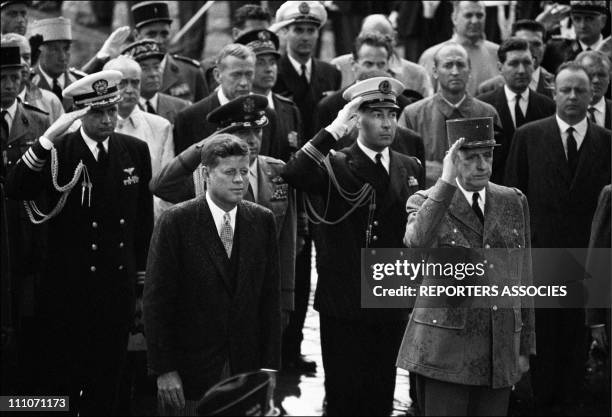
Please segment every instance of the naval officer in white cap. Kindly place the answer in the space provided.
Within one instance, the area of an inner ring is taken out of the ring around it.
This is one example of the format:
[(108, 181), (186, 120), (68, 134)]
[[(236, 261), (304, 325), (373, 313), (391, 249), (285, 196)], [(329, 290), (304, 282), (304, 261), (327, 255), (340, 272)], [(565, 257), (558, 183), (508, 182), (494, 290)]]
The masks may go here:
[[(144, 274), (153, 221), (152, 197), (148, 185), (151, 175), (151, 161), (146, 143), (133, 137), (114, 132), (117, 122), (117, 104), (121, 98), (118, 86), (122, 78), (121, 72), (110, 70), (89, 75), (73, 83), (62, 92), (64, 96), (73, 100), (78, 110), (62, 115), (24, 154), (14, 167), (7, 181), (7, 194), (12, 198), (26, 200), (26, 210), (32, 222), (48, 222), (46, 264), (41, 281), (40, 301), (44, 346), (44, 391), (49, 395), (70, 395), (70, 412), (82, 415), (94, 414), (113, 415), (115, 411), (119, 380), (126, 354), (129, 327), (133, 319), (136, 277)], [(78, 130), (64, 134), (78, 118), (82, 123)]]
[[(330, 125), (315, 135), (287, 164), (283, 176), (288, 183), (298, 189), (320, 196), (327, 206), (318, 213), (313, 210), (308, 214), (320, 221), (317, 231), (317, 267), (319, 275), (314, 304), (320, 315), (321, 343), (327, 405), (326, 415), (391, 415), (396, 372), (395, 363), (408, 316), (405, 310), (361, 309), (361, 248), (401, 248), (407, 216), (405, 206), (408, 197), (421, 188), (418, 179), (422, 177), (422, 167), (417, 159), (395, 152), (389, 148), (394, 138), (397, 125), (397, 96), (405, 89), (401, 82), (389, 77), (375, 77), (357, 83), (345, 91), (345, 99), (350, 100)], [(359, 131), (357, 139), (352, 145), (334, 153), (330, 152), (336, 144), (354, 125)]]

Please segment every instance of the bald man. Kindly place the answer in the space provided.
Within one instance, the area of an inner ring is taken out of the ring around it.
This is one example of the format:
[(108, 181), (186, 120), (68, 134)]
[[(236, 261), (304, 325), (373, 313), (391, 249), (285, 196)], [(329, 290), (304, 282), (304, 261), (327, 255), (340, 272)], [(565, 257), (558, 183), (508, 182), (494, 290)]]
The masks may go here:
[[(122, 100), (118, 105), (118, 120), (116, 132), (133, 136), (147, 143), (151, 157), (152, 173), (155, 177), (164, 165), (174, 158), (174, 147), (172, 127), (169, 121), (162, 117), (154, 114), (145, 112), (139, 107), (141, 71), (140, 65), (134, 60), (125, 56), (120, 56), (104, 64), (104, 70), (118, 70), (124, 75), (120, 85)], [(161, 213), (169, 204), (154, 196), (154, 218), (157, 219)]]
[(50, 91), (41, 89), (37, 85), (30, 83), (31, 73), (31, 49), (28, 40), (22, 35), (15, 33), (8, 33), (1, 36), (1, 41), (3, 45), (19, 47), (22, 61), (24, 65), (22, 73), (22, 84), (17, 97), (24, 103), (27, 103), (40, 109), (48, 113), (51, 123), (58, 119), (64, 112), (62, 103), (57, 96)]
[[(389, 59), (388, 64), (389, 72), (397, 79), (403, 83), (407, 90), (417, 93), (421, 97), (427, 97), (433, 95), (433, 89), (431, 81), (427, 72), (423, 67), (400, 57), (394, 52)], [(391, 37), (394, 46), (396, 42), (395, 36), (395, 32), (390, 22), (385, 15), (379, 14), (373, 14), (364, 19), (362, 25), (360, 35), (370, 32), (376, 32)], [(356, 79), (355, 73), (352, 68), (353, 62), (353, 54), (349, 53), (335, 58), (330, 63), (335, 66), (341, 71), (342, 77), (341, 89), (354, 83)]]

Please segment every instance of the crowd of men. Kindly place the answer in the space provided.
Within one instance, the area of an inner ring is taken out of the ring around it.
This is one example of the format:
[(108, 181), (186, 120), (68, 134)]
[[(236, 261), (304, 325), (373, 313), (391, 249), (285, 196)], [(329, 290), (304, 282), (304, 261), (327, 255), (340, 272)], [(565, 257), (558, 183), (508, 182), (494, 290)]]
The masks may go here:
[[(584, 385), (589, 346), (605, 349), (609, 368), (610, 310), (539, 309), (522, 299), (513, 299), (512, 308), (451, 303), (435, 310), (419, 302), (414, 309), (368, 309), (361, 306), (361, 248), (444, 247), (517, 249), (610, 247), (611, 120), (610, 79), (612, 75), (609, 2), (580, 0), (563, 4), (499, 5), (494, 15), (482, 1), (392, 2), (385, 10), (346, 2), (295, 1), (232, 5), (232, 42), (222, 47), (212, 63), (169, 53), (172, 18), (167, 1), (131, 2), (132, 27), (117, 28), (81, 69), (71, 68), (72, 22), (62, 16), (29, 22), (30, 1), (1, 2), (2, 395), (70, 395), (70, 414), (129, 414), (141, 397), (156, 394), (160, 415), (195, 415), (202, 411), (202, 397), (214, 385), (234, 375), (264, 368), (299, 374), (316, 373), (317, 365), (302, 355), (301, 348), (313, 267), (318, 277), (313, 307), (319, 312), (326, 415), (391, 415), (397, 367), (408, 370), (413, 409), (422, 415), (507, 415), (513, 387), (528, 386), (533, 400), (532, 413), (562, 415), (580, 413), (589, 397)], [(526, 254), (512, 271), (492, 267), (511, 262), (502, 256), (489, 264), (489, 280), (538, 281), (537, 267)], [(333, 20), (338, 56), (329, 62), (317, 58), (321, 35), (329, 16)], [(609, 371), (605, 409), (610, 412)]]

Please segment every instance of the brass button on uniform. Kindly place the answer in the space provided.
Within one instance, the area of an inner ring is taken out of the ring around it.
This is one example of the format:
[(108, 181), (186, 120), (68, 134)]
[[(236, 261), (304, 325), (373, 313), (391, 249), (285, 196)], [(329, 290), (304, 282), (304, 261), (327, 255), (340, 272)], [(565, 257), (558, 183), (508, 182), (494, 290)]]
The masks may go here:
[(120, 225), (124, 225), (125, 224), (125, 220), (124, 219), (120, 219), (119, 223)]
[(373, 240), (376, 241), (378, 240), (378, 238), (375, 234), (375, 236), (373, 236)]
[(124, 268), (124, 266), (123, 265), (119, 265), (118, 268), (118, 270), (123, 270)]
[(124, 243), (122, 242), (120, 242), (118, 246), (120, 247), (118, 248), (123, 248), (124, 247)]
[(91, 266), (90, 269), (91, 272), (96, 272), (96, 267), (95, 266)]
[(92, 244), (91, 247), (92, 250), (95, 251), (96, 251), (98, 247), (97, 246), (96, 244)]
[(498, 307), (495, 305), (493, 305), (492, 308), (493, 311), (497, 311)]
[(373, 223), (374, 226), (378, 226), (379, 225), (378, 221), (375, 220)]
[(493, 264), (489, 264), (489, 268), (492, 269), (494, 268), (494, 265)]
[(98, 223), (94, 221), (93, 223), (92, 221), (92, 226), (93, 228), (97, 228), (98, 227)]
[(488, 249), (492, 247), (488, 244), (486, 244), (485, 247), (486, 248)]
[(434, 318), (432, 321), (433, 324), (436, 324), (437, 322), (436, 318), (435, 320)]

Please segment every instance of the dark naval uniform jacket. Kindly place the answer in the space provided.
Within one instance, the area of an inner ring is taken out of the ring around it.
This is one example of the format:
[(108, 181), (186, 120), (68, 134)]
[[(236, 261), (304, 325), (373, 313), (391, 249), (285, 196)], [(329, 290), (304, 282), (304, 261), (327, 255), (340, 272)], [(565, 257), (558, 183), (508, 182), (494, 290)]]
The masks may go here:
[[(322, 197), (323, 202), (330, 198), (326, 218), (333, 220), (338, 219), (352, 207), (330, 186), (329, 175), (322, 162), (327, 156), (339, 184), (348, 192), (356, 192), (369, 182), (376, 190), (376, 207), (370, 222), (368, 205), (356, 209), (348, 218), (336, 225), (319, 225), (317, 268), (319, 275), (314, 306), (320, 313), (337, 318), (352, 320), (401, 320), (406, 318), (406, 312), (402, 310), (387, 311), (382, 309), (377, 311), (361, 310), (361, 267), (361, 248), (372, 247), (390, 248), (401, 247), (406, 220), (405, 202), (420, 186), (418, 179), (422, 177), (422, 167), (418, 160), (390, 150), (389, 187), (381, 186), (380, 175), (374, 162), (370, 160), (356, 144), (337, 152), (329, 153), (336, 144), (334, 137), (325, 130), (321, 130), (313, 139), (306, 144), (286, 166), (283, 176), (289, 184), (300, 190)], [(367, 230), (371, 231), (369, 240), (366, 235)]]
[[(56, 322), (69, 327), (71, 332), (89, 331), (82, 324), (112, 326), (124, 330), (126, 341), (128, 326), (133, 318), (136, 271), (144, 271), (153, 218), (152, 199), (148, 186), (151, 175), (151, 161), (146, 143), (130, 136), (115, 133), (109, 138), (108, 154), (109, 164), (105, 177), (100, 173), (96, 160), (82, 137), (80, 130), (66, 135), (56, 144), (58, 163), (58, 185), (66, 185), (72, 178), (78, 163), (83, 161), (93, 184), (90, 207), (87, 189), (82, 194), (81, 177), (69, 195), (62, 211), (48, 222), (48, 260), (43, 271), (41, 298), (44, 312)], [(51, 181), (51, 152), (44, 149), (37, 141), (26, 152), (9, 174), (7, 189), (9, 197), (24, 200), (45, 200), (55, 206), (59, 196)], [(43, 212), (48, 213), (51, 207), (41, 207)]]
[[(439, 297), (418, 297), (405, 332), (397, 362), (398, 367), (434, 379), (458, 384), (488, 386), (492, 388), (510, 387), (522, 377), (517, 363), (519, 355), (535, 354), (535, 339), (532, 301), (513, 296), (499, 308), (495, 299), (450, 297), (446, 300)], [(491, 253), (484, 252), (487, 267), (484, 277), (477, 277), (488, 285), (532, 285), (531, 257), (529, 251), (521, 250), (530, 247), (530, 226), (527, 199), (520, 191), (491, 183), (487, 185), (483, 226), (459, 188), (440, 180), (428, 190), (418, 192), (407, 200), (408, 219), (404, 244), (412, 248), (493, 248)], [(422, 284), (428, 285), (426, 276)]]
[(176, 97), (193, 102), (199, 101), (204, 98), (209, 94), (209, 90), (205, 80), (203, 72), (199, 62), (195, 60), (175, 54), (166, 54), (164, 70), (162, 76), (162, 84), (160, 92)]

